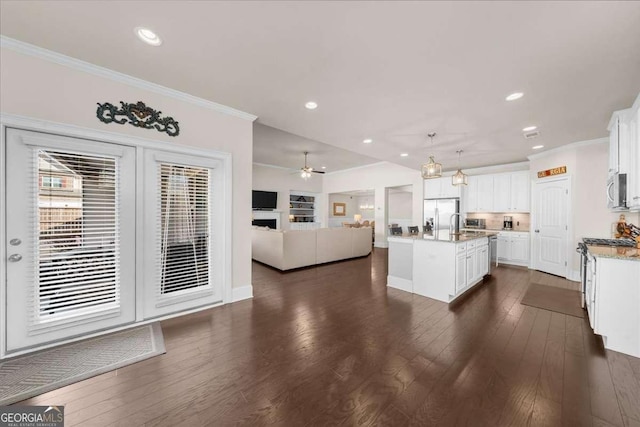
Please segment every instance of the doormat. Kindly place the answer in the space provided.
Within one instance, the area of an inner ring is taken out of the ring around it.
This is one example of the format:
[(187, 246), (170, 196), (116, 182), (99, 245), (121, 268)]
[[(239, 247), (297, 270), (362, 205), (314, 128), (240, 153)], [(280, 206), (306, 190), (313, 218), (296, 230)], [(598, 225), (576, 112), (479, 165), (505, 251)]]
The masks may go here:
[(0, 406), (18, 402), (61, 387), (165, 353), (164, 341), (160, 324), (156, 322), (152, 324), (40, 351), (36, 353), (17, 357), (0, 363)]
[(581, 307), (580, 301), (581, 295), (578, 291), (543, 285), (536, 283), (531, 283), (527, 291), (521, 301), (521, 304), (531, 306), (582, 318), (584, 317), (584, 311)]

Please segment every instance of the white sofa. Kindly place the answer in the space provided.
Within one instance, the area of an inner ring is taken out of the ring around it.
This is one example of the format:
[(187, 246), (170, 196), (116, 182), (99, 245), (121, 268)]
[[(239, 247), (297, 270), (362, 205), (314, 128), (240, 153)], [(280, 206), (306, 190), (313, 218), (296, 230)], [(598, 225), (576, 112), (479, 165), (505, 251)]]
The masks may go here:
[(354, 228), (323, 228), (315, 230), (275, 230), (258, 227), (252, 227), (252, 258), (255, 260), (283, 271), (308, 266), (368, 255), (371, 251), (372, 245), (372, 233), (370, 227)]

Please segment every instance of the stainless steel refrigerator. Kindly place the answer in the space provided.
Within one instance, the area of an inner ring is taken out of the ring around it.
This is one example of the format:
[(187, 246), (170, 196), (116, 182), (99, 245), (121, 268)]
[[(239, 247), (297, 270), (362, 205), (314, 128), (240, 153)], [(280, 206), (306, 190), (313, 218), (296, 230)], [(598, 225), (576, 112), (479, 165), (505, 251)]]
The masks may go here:
[[(424, 199), (424, 216), (423, 225), (428, 229), (430, 225), (433, 230), (443, 230), (448, 232), (451, 215), (460, 213), (460, 198), (451, 198), (447, 199)], [(455, 232), (459, 232), (461, 220), (458, 214), (453, 220)]]

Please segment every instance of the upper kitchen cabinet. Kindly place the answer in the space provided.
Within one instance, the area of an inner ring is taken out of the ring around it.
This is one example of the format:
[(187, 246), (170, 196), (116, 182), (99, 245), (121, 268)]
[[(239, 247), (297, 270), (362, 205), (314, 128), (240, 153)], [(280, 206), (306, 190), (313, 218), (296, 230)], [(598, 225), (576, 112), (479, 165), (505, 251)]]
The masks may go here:
[(511, 210), (511, 174), (507, 173), (493, 175), (493, 210), (496, 212), (507, 212)]
[(627, 191), (626, 198), (627, 207), (635, 211), (640, 210), (640, 94), (630, 109), (614, 112), (610, 121), (608, 128), (609, 132), (609, 176), (617, 173), (626, 174)]
[(628, 173), (630, 164), (630, 154), (631, 144), (629, 132), (630, 128), (630, 119), (632, 115), (631, 109), (614, 112), (610, 121), (608, 129), (610, 133), (609, 136), (609, 175), (616, 173)]
[(461, 198), (461, 186), (453, 186), (451, 177), (441, 177), (443, 178), (426, 179), (424, 187), (424, 198), (427, 199), (454, 198)]
[(511, 188), (510, 186), (511, 194), (510, 207), (512, 212), (530, 212), (530, 188), (531, 188), (529, 171), (522, 171), (518, 172), (510, 173), (511, 183)]
[(530, 211), (530, 184), (529, 171), (520, 171), (516, 172), (470, 176), (464, 206), (466, 212), (523, 212), (525, 213)]

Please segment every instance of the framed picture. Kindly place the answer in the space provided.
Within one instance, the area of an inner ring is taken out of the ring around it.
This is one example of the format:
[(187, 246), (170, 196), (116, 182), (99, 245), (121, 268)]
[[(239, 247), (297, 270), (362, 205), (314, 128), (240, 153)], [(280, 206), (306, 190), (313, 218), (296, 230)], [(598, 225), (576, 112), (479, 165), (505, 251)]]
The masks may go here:
[(333, 216), (345, 216), (346, 214), (346, 204), (344, 203), (335, 202), (334, 204), (333, 202)]

